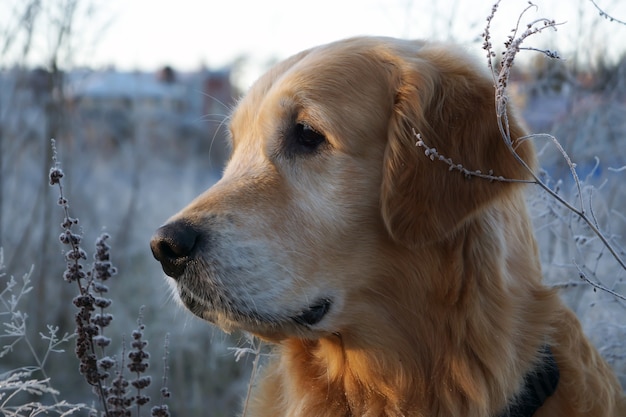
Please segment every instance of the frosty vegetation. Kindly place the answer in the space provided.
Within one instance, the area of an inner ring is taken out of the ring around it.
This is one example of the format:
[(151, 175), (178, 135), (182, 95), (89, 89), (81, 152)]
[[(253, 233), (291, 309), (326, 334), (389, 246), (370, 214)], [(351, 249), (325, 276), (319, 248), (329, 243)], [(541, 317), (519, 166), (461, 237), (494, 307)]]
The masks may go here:
[[(206, 75), (159, 73), (165, 94), (146, 97), (127, 96), (113, 107), (97, 98), (75, 100), (77, 91), (89, 81), (91, 73), (63, 74), (56, 65), (40, 71), (17, 65), (0, 71), (0, 249), (0, 412), (7, 416), (56, 415), (89, 415), (92, 409), (101, 414), (108, 394), (93, 395), (92, 388), (114, 390), (117, 371), (127, 367), (129, 352), (150, 350), (149, 368), (143, 369), (143, 358), (126, 379), (140, 381), (141, 391), (119, 397), (152, 397), (152, 405), (162, 405), (163, 386), (172, 391), (166, 402), (173, 416), (231, 415), (241, 409), (261, 347), (242, 335), (227, 336), (178, 307), (159, 267), (150, 254), (148, 241), (155, 228), (218, 179), (226, 148), (223, 124), (237, 93), (228, 99), (210, 100), (211, 106), (202, 106), (202, 88), (190, 85)], [(559, 290), (583, 323), (586, 332), (614, 368), (626, 387), (626, 269), (622, 263), (626, 256), (626, 157), (626, 58), (611, 60), (602, 52), (587, 59), (560, 51), (561, 59), (548, 58), (540, 43), (557, 36), (549, 26), (524, 40), (518, 52), (529, 59), (514, 63), (499, 93), (519, 107), (532, 132), (544, 132), (532, 137), (540, 154), (541, 169), (537, 177), (552, 192), (584, 214), (594, 227), (539, 186), (529, 186), (529, 203), (534, 219), (546, 281)], [(85, 272), (99, 270), (115, 275), (106, 280), (107, 293), (91, 292), (100, 304), (96, 343), (106, 350), (99, 360), (110, 358), (118, 364), (110, 367), (105, 380), (102, 367), (87, 383), (79, 370), (91, 367), (75, 355), (76, 341), (85, 335), (76, 332), (76, 279), (65, 279), (69, 249), (58, 238), (71, 225), (68, 243), (79, 234), (81, 250), (75, 253)], [(53, 153), (49, 142), (54, 136), (61, 168), (66, 211), (56, 189), (48, 185)], [(493, 69), (500, 69), (500, 53), (515, 43), (499, 34), (491, 33)], [(624, 27), (618, 17), (601, 13), (596, 25), (614, 25), (615, 32)], [(527, 28), (523, 17), (513, 38), (517, 39)], [(145, 385), (143, 370), (152, 374), (151, 384)], [(568, 31), (568, 24), (557, 27), (559, 34)], [(108, 267), (113, 258), (117, 274)], [(425, 148), (434, 159), (440, 155)], [(599, 5), (591, 1), (592, 12)], [(98, 380), (108, 382), (98, 388)]]

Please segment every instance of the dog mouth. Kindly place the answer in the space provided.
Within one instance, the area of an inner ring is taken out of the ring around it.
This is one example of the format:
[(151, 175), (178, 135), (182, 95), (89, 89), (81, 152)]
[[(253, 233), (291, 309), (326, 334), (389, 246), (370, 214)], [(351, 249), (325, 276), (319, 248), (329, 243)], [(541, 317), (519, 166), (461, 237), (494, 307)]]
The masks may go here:
[[(321, 322), (331, 309), (332, 300), (328, 298), (322, 298), (312, 304), (294, 315), (286, 315), (281, 317), (275, 313), (262, 313), (258, 311), (249, 311), (233, 308), (232, 304), (225, 308), (221, 308), (215, 303), (207, 303), (213, 306), (209, 309), (206, 302), (200, 300), (190, 292), (184, 290), (179, 292), (182, 301), (186, 308), (198, 317), (218, 325), (220, 327), (236, 328), (238, 327), (254, 332), (255, 328), (261, 329), (266, 327), (277, 329), (285, 326), (289, 323), (295, 324), (299, 327), (303, 327), (310, 329)], [(227, 321), (220, 321), (220, 317), (225, 318)], [(227, 326), (221, 326), (227, 323), (230, 325)]]
[(330, 299), (325, 298), (320, 300), (309, 307), (297, 315), (290, 318), (296, 323), (308, 327), (314, 326), (320, 322), (326, 315), (329, 311), (332, 303)]

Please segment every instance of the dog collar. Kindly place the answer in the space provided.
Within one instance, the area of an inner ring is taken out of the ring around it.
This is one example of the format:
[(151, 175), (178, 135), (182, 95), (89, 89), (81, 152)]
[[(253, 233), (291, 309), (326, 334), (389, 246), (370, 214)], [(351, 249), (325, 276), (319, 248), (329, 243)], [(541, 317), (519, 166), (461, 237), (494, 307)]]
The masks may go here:
[(555, 359), (549, 346), (543, 346), (540, 353), (544, 360), (533, 370), (528, 373), (524, 379), (524, 386), (520, 394), (510, 403), (508, 407), (499, 417), (531, 417), (556, 390), (560, 377), (560, 373)]

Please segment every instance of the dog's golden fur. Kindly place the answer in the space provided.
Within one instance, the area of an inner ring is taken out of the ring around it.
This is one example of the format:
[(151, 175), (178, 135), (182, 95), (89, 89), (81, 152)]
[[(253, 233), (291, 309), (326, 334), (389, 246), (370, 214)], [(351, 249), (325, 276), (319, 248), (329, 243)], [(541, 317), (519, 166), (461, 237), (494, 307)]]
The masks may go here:
[[(474, 61), (454, 47), (384, 38), (354, 38), (311, 49), (279, 63), (259, 80), (237, 106), (230, 123), (233, 150), (222, 180), (169, 221), (192, 227), (200, 233), (184, 272), (175, 278), (182, 301), (198, 315), (228, 331), (238, 328), (275, 343), (275, 354), (256, 386), (247, 416), (443, 416), (484, 417), (502, 414), (522, 389), (524, 377), (539, 364), (542, 346), (550, 345), (561, 374), (557, 390), (534, 415), (543, 417), (626, 416), (622, 390), (611, 370), (585, 336), (574, 314), (561, 302), (556, 292), (543, 285), (537, 247), (521, 184), (467, 177), (440, 161), (431, 161), (416, 144), (416, 131), (427, 145), (464, 167), (512, 179), (529, 179), (529, 172), (508, 152), (495, 121), (493, 80)], [(532, 143), (522, 140), (525, 131), (509, 110), (510, 130), (517, 152), (531, 167), (536, 163)], [(309, 308), (320, 314), (305, 321), (293, 319)], [(311, 305), (327, 302), (325, 315)]]

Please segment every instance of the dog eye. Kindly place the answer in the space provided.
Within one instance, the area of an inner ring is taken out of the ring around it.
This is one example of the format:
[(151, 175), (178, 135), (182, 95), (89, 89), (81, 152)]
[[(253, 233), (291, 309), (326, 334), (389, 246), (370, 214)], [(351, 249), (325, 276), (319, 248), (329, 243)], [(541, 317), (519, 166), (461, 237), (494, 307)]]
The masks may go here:
[(295, 143), (297, 152), (307, 154), (314, 153), (326, 140), (325, 136), (306, 123), (301, 122), (296, 124), (294, 135)]

